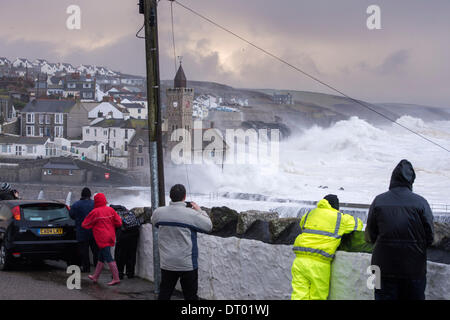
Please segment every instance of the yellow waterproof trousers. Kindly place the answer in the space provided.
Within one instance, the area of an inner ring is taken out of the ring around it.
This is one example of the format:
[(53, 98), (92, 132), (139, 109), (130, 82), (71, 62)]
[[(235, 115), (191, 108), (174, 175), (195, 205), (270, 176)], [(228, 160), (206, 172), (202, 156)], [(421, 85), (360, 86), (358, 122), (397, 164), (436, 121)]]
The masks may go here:
[(293, 291), (291, 297), (292, 300), (326, 300), (328, 296), (329, 292), (331, 266), (331, 262), (321, 261), (319, 259), (311, 258), (302, 255), (296, 257), (293, 263), (291, 271), (292, 275), (292, 285)]

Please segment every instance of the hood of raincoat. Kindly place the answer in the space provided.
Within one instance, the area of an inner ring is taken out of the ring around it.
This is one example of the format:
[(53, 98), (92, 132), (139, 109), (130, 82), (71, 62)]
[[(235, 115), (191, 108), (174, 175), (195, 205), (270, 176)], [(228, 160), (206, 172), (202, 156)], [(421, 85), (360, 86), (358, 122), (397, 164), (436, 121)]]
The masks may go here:
[(106, 206), (107, 202), (105, 195), (103, 193), (99, 193), (94, 196), (94, 208), (103, 207), (101, 206)]
[(328, 209), (330, 209), (337, 210), (332, 207), (327, 199), (321, 199), (317, 204), (317, 208)]
[(416, 176), (412, 164), (408, 160), (402, 159), (399, 163), (395, 168), (392, 173), (389, 189), (400, 187), (408, 187), (412, 192), (412, 187)]

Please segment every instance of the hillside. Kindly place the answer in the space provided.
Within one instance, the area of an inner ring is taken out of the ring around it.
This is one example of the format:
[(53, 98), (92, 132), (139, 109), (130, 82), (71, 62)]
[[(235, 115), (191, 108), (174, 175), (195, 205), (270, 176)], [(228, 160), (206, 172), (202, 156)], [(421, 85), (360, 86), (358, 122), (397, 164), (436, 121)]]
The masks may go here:
[[(293, 98), (293, 104), (289, 105), (275, 103), (272, 98), (273, 94), (280, 91), (272, 89), (241, 89), (217, 83), (197, 81), (189, 81), (188, 86), (194, 88), (195, 96), (206, 95), (223, 98), (224, 103), (233, 99), (248, 100), (248, 106), (232, 106), (242, 112), (242, 121), (269, 123), (283, 123), (293, 131), (300, 130), (316, 125), (327, 127), (336, 122), (355, 116), (375, 125), (382, 125), (389, 124), (389, 121), (355, 102), (343, 97), (328, 94), (312, 92), (287, 90), (281, 92), (291, 94)], [(364, 102), (372, 108), (392, 119), (396, 120), (403, 116), (407, 115), (427, 121), (444, 120), (450, 120), (450, 109), (410, 104), (392, 103), (372, 103)], [(173, 81), (166, 80), (161, 82), (161, 95), (163, 106), (166, 100), (165, 90), (173, 85)]]

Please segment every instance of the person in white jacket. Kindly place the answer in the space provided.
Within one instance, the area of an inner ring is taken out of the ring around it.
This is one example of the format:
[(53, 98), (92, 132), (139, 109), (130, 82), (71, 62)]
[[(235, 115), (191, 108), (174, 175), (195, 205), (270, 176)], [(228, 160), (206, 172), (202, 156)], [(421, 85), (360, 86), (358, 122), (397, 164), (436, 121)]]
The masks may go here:
[(160, 290), (158, 300), (169, 300), (179, 279), (182, 289), (183, 295), (185, 300), (198, 300), (197, 292), (198, 288), (198, 257), (197, 232), (201, 232), (206, 233), (211, 231), (212, 227), (212, 223), (207, 213), (201, 209), (196, 203), (190, 202), (191, 207), (187, 207), (186, 198), (186, 190), (184, 186), (180, 184), (175, 184), (170, 191), (170, 196), (171, 200), (169, 205), (156, 209), (152, 215), (151, 221), (154, 226), (158, 228), (158, 241), (160, 258), (161, 276)]

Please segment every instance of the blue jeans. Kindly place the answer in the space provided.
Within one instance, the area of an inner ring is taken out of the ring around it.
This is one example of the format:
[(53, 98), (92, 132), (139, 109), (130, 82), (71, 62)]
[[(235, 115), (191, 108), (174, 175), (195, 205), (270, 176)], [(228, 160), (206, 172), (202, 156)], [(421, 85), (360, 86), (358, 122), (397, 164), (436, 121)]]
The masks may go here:
[(425, 300), (426, 276), (422, 277), (424, 278), (418, 279), (407, 279), (385, 278), (381, 277), (381, 289), (375, 289), (375, 300)]
[(99, 248), (98, 256), (98, 260), (103, 263), (109, 263), (114, 261), (111, 254), (111, 247), (107, 246), (107, 247), (100, 249)]

